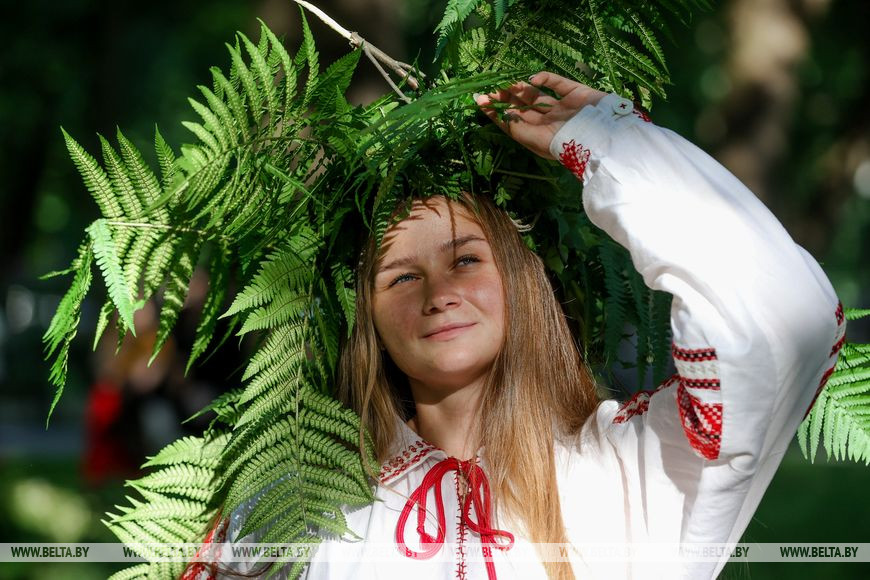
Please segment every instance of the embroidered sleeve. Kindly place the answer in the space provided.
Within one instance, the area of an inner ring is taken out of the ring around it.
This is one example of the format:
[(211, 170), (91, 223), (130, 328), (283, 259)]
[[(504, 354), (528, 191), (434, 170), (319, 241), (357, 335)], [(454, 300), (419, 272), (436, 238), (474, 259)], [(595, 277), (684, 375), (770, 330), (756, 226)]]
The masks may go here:
[[(648, 286), (674, 295), (671, 319), (676, 375), (656, 390), (641, 392), (623, 405), (601, 405), (596, 423), (618, 457), (627, 481), (636, 481), (637, 509), (643, 510), (644, 532), (661, 541), (736, 541), (746, 526), (795, 431), (834, 362), (844, 334), (833, 288), (814, 259), (795, 243), (762, 202), (715, 160), (676, 134), (653, 124), (646, 114), (635, 113), (632, 102), (610, 94), (593, 107), (585, 107), (556, 134), (549, 150), (584, 183), (583, 203), (590, 220), (629, 250), (634, 265)], [(665, 497), (674, 501), (669, 517), (658, 515), (652, 503), (666, 504)]]

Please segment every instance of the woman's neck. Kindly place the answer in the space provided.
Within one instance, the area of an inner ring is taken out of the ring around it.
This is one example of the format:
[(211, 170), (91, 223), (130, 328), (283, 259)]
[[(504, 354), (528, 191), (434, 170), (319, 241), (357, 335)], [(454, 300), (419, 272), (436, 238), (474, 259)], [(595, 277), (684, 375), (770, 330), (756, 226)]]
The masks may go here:
[(424, 440), (443, 449), (448, 455), (463, 460), (474, 458), (479, 447), (475, 427), (482, 389), (482, 381), (451, 392), (445, 395), (428, 389), (421, 385), (411, 385), (416, 407), (416, 415), (406, 424)]

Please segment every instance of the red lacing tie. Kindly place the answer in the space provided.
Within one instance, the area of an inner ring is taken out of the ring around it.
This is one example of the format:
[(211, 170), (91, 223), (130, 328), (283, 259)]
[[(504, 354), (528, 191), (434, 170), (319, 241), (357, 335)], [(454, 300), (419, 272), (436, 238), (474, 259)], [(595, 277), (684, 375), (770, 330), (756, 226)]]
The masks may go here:
[[(436, 464), (428, 471), (419, 487), (411, 494), (398, 520), (396, 531), (396, 543), (399, 551), (408, 557), (416, 559), (429, 559), (439, 552), (444, 542), (446, 527), (444, 505), (441, 489), (443, 475), (451, 471), (457, 471), (465, 476), (469, 488), (461, 508), (461, 517), (464, 524), (479, 535), (485, 551), (485, 556), (489, 554), (488, 549), (493, 547), (500, 550), (509, 550), (515, 541), (511, 532), (490, 528), (491, 504), (488, 480), (483, 470), (473, 460), (461, 461), (451, 456)], [(404, 534), (407, 521), (415, 504), (418, 506), (417, 515), (417, 530), (424, 550), (420, 552), (409, 549), (404, 542)], [(433, 538), (424, 528), (425, 521), (427, 493), (434, 486), (438, 523), (438, 536)], [(486, 566), (489, 579), (496, 580), (495, 566), (490, 557), (486, 556)], [(472, 521), (469, 516), (472, 500), (478, 518), (477, 522)], [(507, 540), (506, 544), (496, 543), (496, 536), (501, 536)]]

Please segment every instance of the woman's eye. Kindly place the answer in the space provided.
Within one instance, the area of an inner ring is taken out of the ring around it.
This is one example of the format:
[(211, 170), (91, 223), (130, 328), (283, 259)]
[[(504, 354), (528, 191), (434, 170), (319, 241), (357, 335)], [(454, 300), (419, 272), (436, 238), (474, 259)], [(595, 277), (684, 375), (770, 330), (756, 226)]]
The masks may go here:
[(471, 263), (475, 263), (480, 261), (480, 259), (473, 255), (466, 255), (459, 258), (456, 263), (457, 266), (470, 264)]
[(413, 275), (407, 273), (401, 275), (397, 277), (391, 281), (388, 287), (391, 287), (397, 284), (413, 279)]

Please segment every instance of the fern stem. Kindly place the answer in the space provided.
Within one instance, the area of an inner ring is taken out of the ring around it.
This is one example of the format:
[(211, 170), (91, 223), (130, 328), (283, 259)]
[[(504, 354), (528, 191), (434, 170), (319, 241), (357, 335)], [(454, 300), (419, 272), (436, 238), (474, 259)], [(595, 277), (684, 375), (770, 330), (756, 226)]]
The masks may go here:
[(404, 103), (408, 104), (412, 102), (411, 99), (404, 94), (389, 76), (372, 53), (366, 44), (363, 48), (364, 53), (380, 73), (393, 90)]
[(376, 61), (383, 63), (403, 79), (407, 81), (409, 86), (416, 91), (419, 87), (419, 82), (415, 76), (411, 74), (412, 70), (422, 78), (426, 78), (421, 71), (417, 71), (410, 65), (394, 59), (375, 46), (367, 42), (358, 33), (350, 31), (343, 27), (319, 8), (304, 0), (293, 0), (298, 4), (311, 12), (328, 26), (350, 42), (354, 48), (362, 48), (388, 83), (401, 95), (388, 75)]

